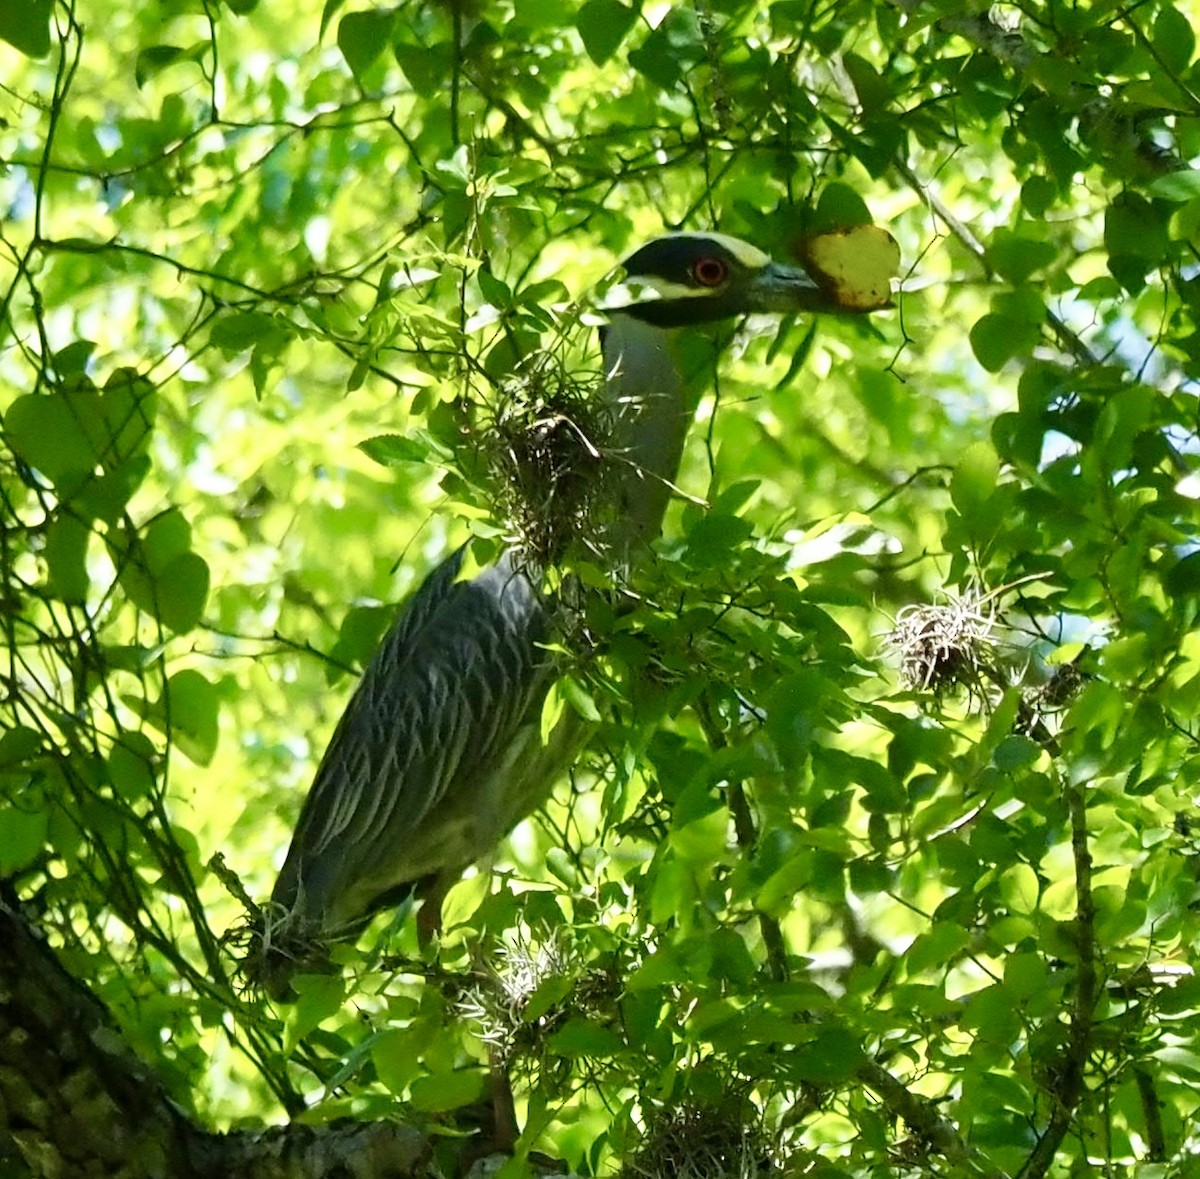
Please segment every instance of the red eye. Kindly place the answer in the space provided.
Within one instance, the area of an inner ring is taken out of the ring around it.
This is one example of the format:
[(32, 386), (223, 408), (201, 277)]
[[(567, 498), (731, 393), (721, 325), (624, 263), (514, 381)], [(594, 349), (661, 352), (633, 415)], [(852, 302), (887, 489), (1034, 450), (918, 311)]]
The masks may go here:
[(714, 257), (705, 257), (698, 260), (692, 267), (691, 276), (698, 285), (711, 288), (721, 285), (728, 278), (729, 270), (727, 263), (722, 259)]

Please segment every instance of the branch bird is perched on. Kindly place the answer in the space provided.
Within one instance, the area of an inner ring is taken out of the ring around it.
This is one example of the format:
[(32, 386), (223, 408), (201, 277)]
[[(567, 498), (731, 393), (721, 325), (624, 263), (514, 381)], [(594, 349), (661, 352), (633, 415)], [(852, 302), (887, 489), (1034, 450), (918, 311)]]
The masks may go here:
[[(555, 671), (546, 647), (552, 621), (536, 575), (515, 549), (467, 582), (458, 580), (464, 554), (460, 549), (436, 568), (409, 601), (371, 661), (334, 733), (306, 801), (267, 912), (262, 944), (252, 971), (271, 995), (286, 996), (293, 972), (322, 967), (325, 943), (357, 934), (375, 912), (430, 884), (436, 896), (537, 807), (580, 748), (584, 725), (568, 714), (542, 743), (539, 713)], [(609, 323), (601, 330), (606, 408), (611, 426), (604, 448), (619, 468), (603, 486), (613, 499), (601, 540), (612, 564), (628, 570), (659, 532), (698, 397), (675, 360), (678, 331), (752, 312), (792, 313), (826, 306), (815, 283), (804, 270), (778, 264), (748, 243), (715, 232), (667, 235), (645, 244), (624, 261), (626, 280), (605, 308)]]

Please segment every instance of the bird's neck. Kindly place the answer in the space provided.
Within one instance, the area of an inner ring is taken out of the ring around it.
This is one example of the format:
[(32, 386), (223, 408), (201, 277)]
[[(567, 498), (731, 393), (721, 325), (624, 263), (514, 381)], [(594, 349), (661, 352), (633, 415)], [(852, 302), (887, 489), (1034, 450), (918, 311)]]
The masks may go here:
[(679, 357), (680, 330), (653, 326), (631, 316), (614, 314), (603, 335), (602, 346), (605, 374), (605, 394), (609, 402), (612, 426), (608, 449), (616, 470), (616, 512), (606, 539), (627, 559), (633, 559), (660, 533), (666, 508), (679, 470), (687, 431), (694, 416), (697, 398), (681, 369)]

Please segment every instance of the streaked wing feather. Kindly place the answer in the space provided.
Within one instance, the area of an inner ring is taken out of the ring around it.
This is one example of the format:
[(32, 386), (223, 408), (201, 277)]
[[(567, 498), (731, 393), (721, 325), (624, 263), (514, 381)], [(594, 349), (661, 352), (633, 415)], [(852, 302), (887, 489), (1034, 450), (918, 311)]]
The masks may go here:
[[(323, 923), (349, 924), (367, 914), (370, 898), (423, 875), (439, 854), (468, 862), (488, 849), (458, 846), (443, 817), (471, 801), (465, 794), (497, 764), (543, 694), (548, 682), (549, 659), (541, 646), (548, 622), (538, 591), (507, 557), (469, 582), (454, 581), (463, 561), (461, 549), (433, 571), (405, 608), (373, 658), (336, 729), (306, 801), (272, 899)], [(444, 850), (436, 846), (439, 837), (452, 841)]]

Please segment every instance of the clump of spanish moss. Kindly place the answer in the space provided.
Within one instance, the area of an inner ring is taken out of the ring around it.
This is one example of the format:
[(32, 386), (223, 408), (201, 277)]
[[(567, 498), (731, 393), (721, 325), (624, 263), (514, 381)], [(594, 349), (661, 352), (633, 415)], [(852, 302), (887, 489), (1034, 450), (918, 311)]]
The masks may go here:
[(242, 903), (246, 914), (222, 936), (222, 944), (230, 948), (238, 959), (238, 975), (246, 988), (264, 992), (275, 1000), (294, 998), (290, 983), (295, 973), (331, 973), (334, 969), (328, 955), (328, 943), (323, 939), (314, 935), (306, 922), (297, 921), (282, 905), (273, 902), (260, 906), (249, 897), (236, 873), (225, 863), (223, 855), (218, 853), (210, 859), (208, 867), (234, 897)]
[(899, 611), (887, 642), (901, 657), (901, 680), (910, 690), (940, 693), (953, 687), (964, 687), (969, 694), (982, 694), (991, 669), (991, 651), (996, 642), (993, 633), (998, 618), (990, 602), (994, 594), (970, 592), (962, 597), (952, 597), (943, 604), (906, 606)]
[(474, 1025), (475, 1033), (487, 1044), (497, 1062), (506, 1063), (518, 1057), (540, 1058), (547, 1038), (573, 1016), (594, 1014), (611, 1003), (617, 987), (610, 973), (585, 963), (581, 955), (558, 933), (539, 939), (523, 933), (496, 948), (489, 963), (478, 974), (457, 1004), (459, 1013)]
[(327, 941), (313, 933), (305, 922), (296, 922), (281, 905), (269, 903), (262, 906), (253, 906), (242, 920), (230, 928), (222, 939), (238, 955), (240, 976), (250, 989), (263, 992), (276, 1001), (289, 1001), (296, 998), (290, 982), (295, 974), (325, 974), (334, 972)]
[(1000, 594), (1042, 575), (1036, 574), (990, 591), (974, 590), (937, 605), (911, 605), (900, 610), (886, 644), (901, 655), (901, 681), (913, 692), (931, 692), (938, 696), (952, 689), (964, 689), (968, 698), (987, 705), (994, 696), (1012, 687), (1019, 690), (1017, 731), (1032, 737), (1052, 753), (1058, 749), (1048, 718), (1069, 706), (1089, 676), (1074, 663), (1056, 669), (1043, 684), (1028, 683), (1033, 658), (1026, 658), (1023, 668), (1005, 667), (996, 649), (1002, 644), (996, 633), (1003, 624), (994, 604)]
[(535, 565), (557, 562), (571, 541), (581, 537), (586, 542), (597, 534), (597, 516), (609, 479), (609, 467), (604, 458), (610, 424), (597, 379), (579, 379), (566, 372), (551, 358), (506, 382), (494, 401), (484, 443), (487, 469), (495, 487), (496, 513), (510, 528), (514, 540)]
[(653, 1108), (647, 1113), (644, 1135), (635, 1152), (624, 1161), (623, 1179), (732, 1179), (758, 1179), (779, 1173), (775, 1160), (775, 1144), (763, 1125), (761, 1116), (751, 1102), (731, 1093), (713, 1105), (689, 1101), (673, 1107)]

